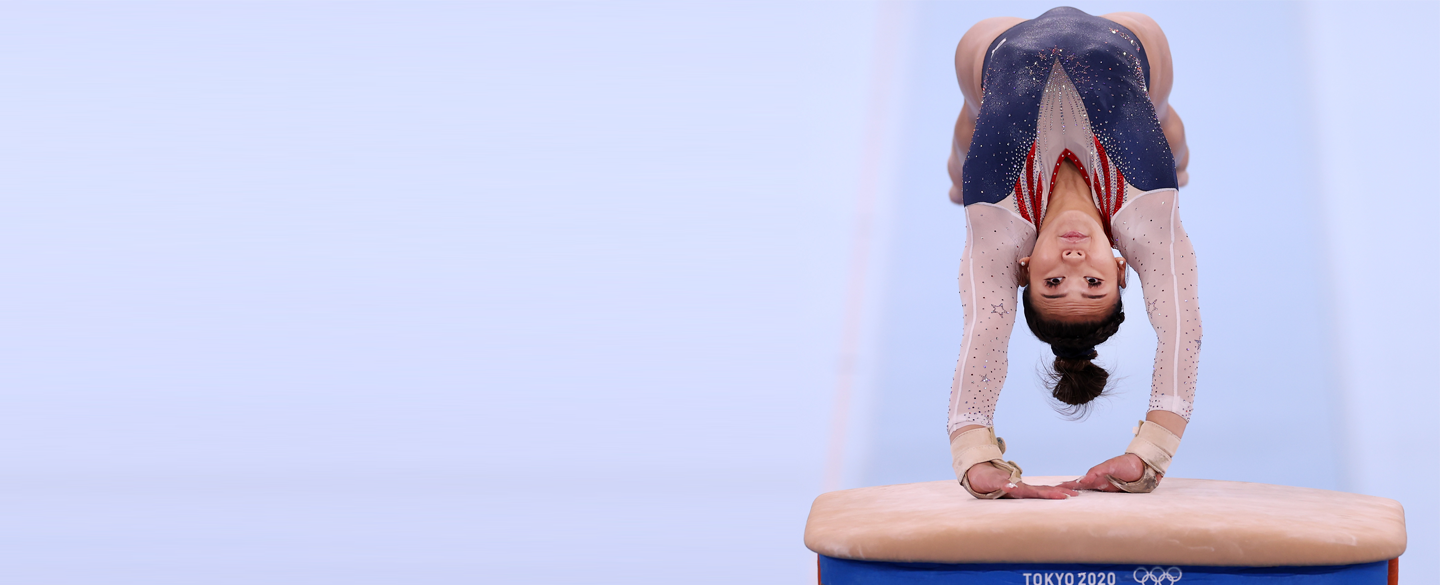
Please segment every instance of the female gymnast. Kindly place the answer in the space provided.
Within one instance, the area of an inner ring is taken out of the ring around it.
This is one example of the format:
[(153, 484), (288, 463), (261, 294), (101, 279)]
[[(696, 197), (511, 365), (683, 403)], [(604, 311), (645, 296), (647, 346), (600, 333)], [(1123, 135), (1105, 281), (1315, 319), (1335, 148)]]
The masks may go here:
[[(1192, 410), (1201, 335), (1195, 255), (1178, 216), (1178, 187), (1185, 184), (1188, 156), (1182, 122), (1168, 102), (1173, 73), (1167, 39), (1153, 19), (1139, 13), (1116, 13), (1095, 17), (1073, 8), (1054, 8), (1035, 19), (991, 18), (974, 25), (962, 38), (956, 52), (956, 72), (965, 102), (958, 120), (949, 167), (952, 201), (965, 205), (967, 236), (959, 277), (964, 315), (964, 340), (952, 386), (948, 424), (954, 468), (963, 487), (977, 498), (1066, 498), (1081, 489), (1148, 493), (1158, 484), (1177, 448)], [(1126, 453), (1094, 466), (1084, 477), (1055, 486), (1027, 486), (1017, 465), (1002, 459), (1004, 443), (995, 436), (991, 418), (1008, 368), (1007, 348), (1016, 313), (1022, 311), (1033, 334), (1050, 345), (1055, 357), (1051, 382), (1054, 397), (1076, 413), (1104, 391), (1109, 374), (1094, 363), (1097, 346), (1115, 333), (1125, 317), (1119, 290), (1126, 286), (1126, 264), (1140, 277), (1147, 315), (1158, 336), (1149, 409)]]

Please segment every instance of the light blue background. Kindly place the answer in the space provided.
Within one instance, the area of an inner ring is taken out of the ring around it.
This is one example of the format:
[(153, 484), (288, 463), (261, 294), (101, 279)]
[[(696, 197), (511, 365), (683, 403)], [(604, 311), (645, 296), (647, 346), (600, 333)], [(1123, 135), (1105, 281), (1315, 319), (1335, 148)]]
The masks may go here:
[[(961, 328), (955, 278), (965, 229), (943, 169), (959, 99), (951, 62), (955, 43), (972, 22), (995, 15), (1035, 16), (1047, 3), (202, 3), (0, 3), (0, 268), (0, 583), (812, 582), (815, 560), (799, 540), (810, 501), (823, 489), (831, 451), (841, 487), (951, 478), (943, 415)], [(1431, 223), (1440, 210), (1433, 175), (1436, 3), (1092, 3), (1084, 11), (1146, 11), (1166, 28), (1176, 60), (1175, 106), (1186, 122), (1193, 156), (1182, 212), (1201, 259), (1206, 341), (1196, 415), (1173, 474), (1339, 489), (1397, 498), (1406, 506), (1411, 540), (1401, 574), (1428, 575), (1440, 569), (1436, 447), (1437, 269)], [(1100, 350), (1122, 381), (1085, 423), (1060, 421), (1031, 373), (1044, 349), (1021, 330), (1012, 341), (1012, 375), (996, 421), (1030, 474), (1075, 473), (1119, 451), (1144, 407), (1154, 334), (1138, 320)], [(853, 372), (848, 408), (836, 399), (842, 373)]]

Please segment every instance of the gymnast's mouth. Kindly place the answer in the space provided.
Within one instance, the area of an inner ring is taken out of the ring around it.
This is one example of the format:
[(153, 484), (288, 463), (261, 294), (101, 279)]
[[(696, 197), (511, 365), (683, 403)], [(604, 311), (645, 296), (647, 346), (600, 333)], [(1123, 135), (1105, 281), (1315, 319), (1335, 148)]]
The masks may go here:
[(1089, 238), (1087, 237), (1089, 236), (1074, 230), (1063, 233), (1059, 237), (1063, 240), (1073, 243), (1078, 243)]

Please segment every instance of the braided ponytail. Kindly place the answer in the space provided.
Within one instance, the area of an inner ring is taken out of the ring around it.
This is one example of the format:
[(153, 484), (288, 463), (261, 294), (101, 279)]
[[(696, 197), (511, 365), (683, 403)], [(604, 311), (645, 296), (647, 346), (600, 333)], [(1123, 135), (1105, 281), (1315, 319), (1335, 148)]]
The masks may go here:
[(1060, 403), (1055, 409), (1069, 418), (1084, 418), (1089, 404), (1104, 393), (1110, 374), (1092, 361), (1099, 355), (1095, 347), (1116, 333), (1124, 319), (1123, 305), (1118, 296), (1113, 311), (1106, 317), (1098, 321), (1082, 323), (1068, 323), (1044, 318), (1033, 306), (1028, 285), (1022, 291), (1021, 297), (1027, 324), (1034, 335), (1050, 345), (1055, 358), (1053, 366), (1047, 372), (1053, 397)]

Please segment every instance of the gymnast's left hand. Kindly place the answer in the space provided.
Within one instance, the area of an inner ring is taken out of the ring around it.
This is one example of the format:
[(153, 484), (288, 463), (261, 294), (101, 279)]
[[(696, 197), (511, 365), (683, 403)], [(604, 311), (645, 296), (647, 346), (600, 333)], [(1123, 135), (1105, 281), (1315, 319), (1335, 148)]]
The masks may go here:
[(1113, 492), (1121, 491), (1109, 482), (1105, 476), (1112, 476), (1121, 481), (1127, 482), (1139, 480), (1144, 472), (1144, 462), (1136, 455), (1128, 453), (1110, 459), (1095, 466), (1088, 471), (1086, 475), (1078, 479), (1060, 483), (1058, 487), (1075, 490), (1091, 490)]

